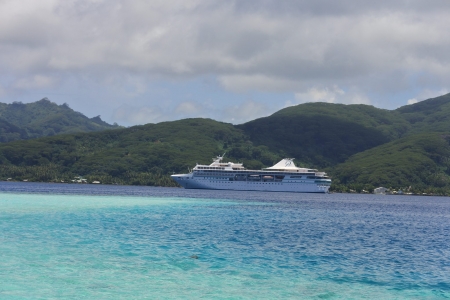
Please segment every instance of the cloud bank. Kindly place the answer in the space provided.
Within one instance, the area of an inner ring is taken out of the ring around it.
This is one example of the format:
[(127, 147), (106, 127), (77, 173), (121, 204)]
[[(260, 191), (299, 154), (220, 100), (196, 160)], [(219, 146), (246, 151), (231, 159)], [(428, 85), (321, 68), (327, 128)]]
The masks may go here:
[[(450, 68), (450, 2), (440, 1), (334, 1), (330, 0), (304, 1), (245, 1), (167, 0), (163, 1), (115, 0), (59, 0), (25, 1), (0, 0), (0, 7), (0, 93), (0, 101), (6, 102), (20, 99), (26, 102), (38, 100), (37, 94), (45, 93), (53, 101), (67, 102), (73, 107), (87, 113), (94, 108), (107, 111), (109, 120), (131, 124), (178, 119), (182, 117), (213, 117), (225, 121), (238, 123), (268, 114), (286, 105), (314, 101), (373, 104), (379, 107), (392, 108), (422, 100), (423, 95), (449, 90)], [(208, 88), (198, 84), (206, 77), (213, 81)], [(259, 99), (255, 98), (260, 93), (265, 94)]]

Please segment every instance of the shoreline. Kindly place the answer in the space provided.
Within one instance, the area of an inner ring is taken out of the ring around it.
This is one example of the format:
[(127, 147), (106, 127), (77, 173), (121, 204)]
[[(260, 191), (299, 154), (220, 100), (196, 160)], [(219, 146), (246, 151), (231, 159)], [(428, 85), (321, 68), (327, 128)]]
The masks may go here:
[[(55, 184), (64, 184), (78, 186), (100, 186), (107, 187), (105, 186), (124, 187), (144, 187), (167, 188), (173, 188), (184, 189), (180, 186), (151, 185), (141, 185), (127, 184), (111, 183), (77, 182), (62, 182), (52, 181), (48, 182), (23, 180), (24, 181), (14, 180), (0, 180), (0, 182), (5, 183), (9, 182), (12, 183), (21, 183), (25, 184), (30, 183)], [(391, 196), (415, 196), (450, 197), (450, 195), (448, 194), (419, 193), (384, 193), (354, 192), (348, 192), (330, 191), (324, 194), (343, 194), (368, 195)], [(309, 193), (297, 193), (293, 192), (293, 194), (311, 194)], [(207, 189), (192, 189), (195, 190), (209, 190)], [(242, 192), (248, 192), (246, 191), (239, 191)], [(248, 191), (251, 192), (257, 192), (255, 191)]]

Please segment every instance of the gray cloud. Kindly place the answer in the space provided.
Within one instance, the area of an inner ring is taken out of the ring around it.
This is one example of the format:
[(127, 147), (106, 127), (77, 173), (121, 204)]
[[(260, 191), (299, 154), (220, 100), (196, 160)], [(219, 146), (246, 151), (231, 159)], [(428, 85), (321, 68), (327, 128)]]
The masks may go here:
[[(336, 1), (328, 0), (306, 1), (240, 1), (168, 0), (164, 1), (86, 0), (62, 1), (54, 0), (22, 1), (2, 0), (0, 4), (0, 69), (4, 71), (0, 75), (0, 100), (5, 101), (27, 90), (34, 91), (41, 89), (60, 88), (70, 80), (89, 80), (100, 89), (115, 90), (117, 86), (134, 78), (131, 91), (116, 93), (124, 99), (107, 100), (116, 106), (110, 108), (113, 120), (131, 122), (145, 122), (144, 116), (126, 119), (126, 114), (133, 115), (131, 107), (151, 107), (155, 100), (134, 100), (148, 92), (147, 82), (193, 80), (202, 76), (214, 76), (223, 89), (231, 93), (255, 91), (292, 93), (291, 103), (314, 100), (315, 91), (328, 91), (343, 90), (347, 96), (335, 96), (334, 101), (349, 103), (357, 101), (387, 106), (391, 95), (416, 91), (414, 97), (420, 97), (421, 90), (447, 90), (450, 77), (450, 2), (434, 1)], [(154, 121), (188, 115), (218, 116), (217, 112), (196, 109), (203, 102), (180, 97), (169, 108), (156, 105), (149, 113)], [(244, 108), (247, 102), (236, 104), (224, 104), (220, 109), (225, 112), (234, 105)], [(92, 96), (90, 101), (107, 101), (96, 97)], [(262, 115), (266, 110), (252, 109)], [(260, 107), (272, 107), (264, 103), (260, 103)], [(280, 108), (287, 103), (280, 101)]]
[(247, 0), (243, 0), (235, 3), (236, 10), (244, 12), (259, 11), (269, 12), (272, 14), (281, 14), (285, 15), (296, 14), (294, 15), (302, 14), (317, 15), (321, 16), (326, 15), (348, 15), (365, 13), (373, 11), (382, 11), (380, 12), (393, 11), (418, 12), (439, 11), (450, 8), (450, 3), (437, 0), (431, 0), (426, 2), (419, 0), (400, 0), (396, 1), (384, 0), (375, 1), (367, 0), (354, 1), (350, 0), (331, 1), (329, 0), (317, 0), (313, 1), (307, 0), (287, 0), (283, 1), (263, 0), (257, 1)]

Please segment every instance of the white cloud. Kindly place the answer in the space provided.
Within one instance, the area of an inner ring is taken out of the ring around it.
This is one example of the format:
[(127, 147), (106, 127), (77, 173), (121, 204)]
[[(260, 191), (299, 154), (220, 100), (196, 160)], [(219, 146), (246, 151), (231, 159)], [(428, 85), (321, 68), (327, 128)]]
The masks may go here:
[(231, 123), (236, 124), (244, 123), (245, 122), (269, 115), (272, 112), (267, 105), (254, 101), (248, 100), (239, 105), (227, 106), (222, 111), (222, 115), (221, 119), (223, 119)]
[(14, 88), (19, 89), (25, 90), (26, 89), (38, 89), (51, 87), (55, 82), (56, 81), (52, 78), (48, 76), (40, 75), (35, 75), (33, 76), (19, 79), (13, 84)]
[(150, 107), (140, 107), (128, 105), (123, 105), (114, 111), (114, 119), (120, 124), (127, 125), (153, 123), (170, 120), (176, 120), (184, 118), (211, 118), (235, 124), (239, 124), (262, 117), (266, 116), (273, 112), (267, 105), (249, 100), (237, 105), (227, 105), (219, 109), (206, 103), (190, 102), (184, 102), (178, 105), (174, 108), (168, 108), (164, 109), (157, 105)]
[(418, 102), (419, 101), (415, 98), (411, 98), (413, 99), (409, 99), (407, 102), (408, 105), (414, 104)]
[(417, 103), (421, 101), (436, 97), (449, 93), (449, 90), (445, 88), (437, 90), (431, 90), (427, 89), (420, 92), (417, 96), (413, 98), (408, 100), (407, 103), (408, 105)]
[(316, 88), (312, 88), (305, 92), (301, 93), (296, 93), (295, 95), (295, 99), (300, 102), (322, 102), (335, 103), (338, 96), (342, 96), (346, 93), (336, 85), (331, 88), (322, 88), (324, 89)]
[(153, 123), (157, 123), (166, 120), (164, 117), (164, 113), (157, 107), (136, 107), (128, 105), (123, 105), (114, 111), (114, 118), (119, 124), (128, 125)]
[[(450, 89), (450, 2), (437, 0), (381, 1), (319, 0), (256, 1), (164, 0), (149, 1), (141, 0), (26, 0), (22, 1), (0, 0), (0, 7), (0, 79), (4, 93), (2, 100), (26, 90), (32, 93), (41, 88), (62, 88), (70, 81), (80, 83), (89, 78), (98, 91), (72, 101), (85, 101), (86, 111), (94, 101), (97, 107), (106, 106), (112, 100), (98, 96), (103, 91), (117, 91), (115, 101), (135, 107), (153, 107), (151, 102), (135, 104), (132, 100), (150, 94), (149, 83), (169, 81), (191, 82), (204, 76), (215, 77), (223, 94), (260, 92), (295, 94), (295, 104), (307, 101), (322, 101), (338, 103), (372, 103), (415, 91)], [(127, 117), (117, 109), (117, 120), (166, 120), (171, 114), (228, 117), (226, 113), (197, 107), (190, 98), (179, 96), (172, 108), (163, 107), (164, 114), (150, 109), (148, 118), (137, 112), (128, 109), (134, 117)], [(269, 102), (251, 98), (259, 105), (253, 109), (264, 115)], [(213, 106), (224, 111), (231, 107), (224, 102)], [(243, 109), (250, 104), (242, 100), (236, 107)], [(194, 99), (203, 92), (197, 90)], [(206, 96), (214, 100), (214, 93)], [(423, 99), (419, 94), (414, 99)]]
[[(3, 63), (14, 69), (17, 61), (23, 61), (21, 68), (34, 67), (71, 71), (87, 68), (113, 68), (169, 76), (193, 76), (214, 72), (223, 79), (225, 86), (233, 89), (232, 77), (236, 76), (237, 89), (254, 88), (256, 80), (249, 80), (246, 85), (237, 79), (245, 77), (271, 81), (309, 80), (316, 77), (355, 78), (373, 70), (399, 68), (407, 70), (418, 68), (432, 70), (450, 64), (446, 54), (449, 46), (450, 34), (446, 28), (450, 14), (449, 10), (433, 11), (433, 19), (425, 12), (387, 4), (386, 9), (378, 9), (369, 4), (358, 6), (362, 14), (346, 14), (345, 1), (327, 14), (306, 14), (301, 11), (322, 11), (315, 6), (305, 2), (289, 2), (292, 12), (270, 11), (273, 1), (268, 1), (258, 9), (242, 9), (237, 2), (181, 1), (80, 1), (30, 1), (25, 5), (7, 0), (0, 4), (2, 21), (6, 24), (0, 32), (0, 41), (5, 46)], [(25, 59), (31, 55), (35, 60)]]
[[(318, 102), (336, 103), (353, 104), (370, 104), (371, 102), (369, 98), (356, 90), (357, 89), (351, 89), (346, 92), (337, 85), (333, 85), (332, 87), (319, 88), (315, 87), (311, 88), (304, 92), (295, 93), (295, 103)], [(289, 106), (295, 104), (290, 101), (286, 102), (286, 106)]]
[(202, 107), (198, 104), (194, 102), (190, 101), (188, 102), (183, 102), (177, 105), (177, 106), (175, 109), (175, 113), (182, 115), (194, 116), (201, 112), (202, 111)]

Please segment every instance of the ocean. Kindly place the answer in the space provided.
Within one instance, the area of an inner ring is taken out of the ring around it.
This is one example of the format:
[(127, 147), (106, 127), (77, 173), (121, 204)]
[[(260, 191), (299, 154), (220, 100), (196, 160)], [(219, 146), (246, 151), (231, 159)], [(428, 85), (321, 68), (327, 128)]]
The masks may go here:
[(0, 299), (445, 299), (450, 298), (450, 197), (441, 197), (360, 195), (352, 194), (311, 194), (189, 190), (175, 188), (0, 182)]

